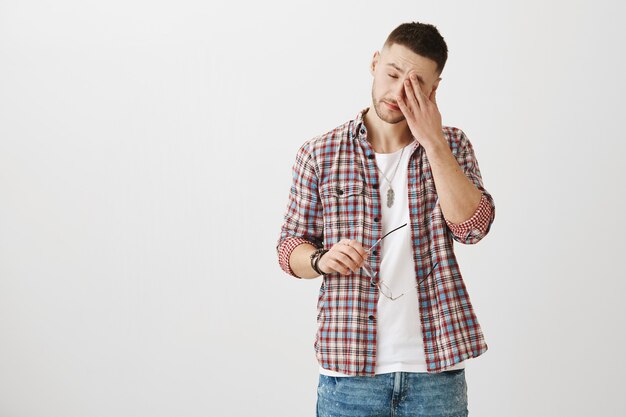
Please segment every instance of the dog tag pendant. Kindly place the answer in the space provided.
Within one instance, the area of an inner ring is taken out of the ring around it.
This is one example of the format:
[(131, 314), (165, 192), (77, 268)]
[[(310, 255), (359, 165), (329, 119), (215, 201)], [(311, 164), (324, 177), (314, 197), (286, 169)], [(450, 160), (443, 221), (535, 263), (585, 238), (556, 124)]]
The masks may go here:
[(394, 192), (392, 188), (389, 188), (387, 192), (387, 205), (389, 208), (392, 207), (392, 206), (394, 202)]

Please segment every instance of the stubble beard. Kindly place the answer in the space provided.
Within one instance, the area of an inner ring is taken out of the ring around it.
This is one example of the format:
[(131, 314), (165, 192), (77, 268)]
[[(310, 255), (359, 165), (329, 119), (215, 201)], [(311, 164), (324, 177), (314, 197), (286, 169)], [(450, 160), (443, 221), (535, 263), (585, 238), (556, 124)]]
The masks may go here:
[(372, 103), (373, 101), (375, 111), (378, 117), (385, 122), (391, 124), (396, 124), (401, 122), (405, 120), (404, 116), (399, 109), (395, 117), (394, 114), (384, 102), (383, 104), (383, 100), (376, 100), (376, 97), (374, 95), (374, 89), (372, 89)]

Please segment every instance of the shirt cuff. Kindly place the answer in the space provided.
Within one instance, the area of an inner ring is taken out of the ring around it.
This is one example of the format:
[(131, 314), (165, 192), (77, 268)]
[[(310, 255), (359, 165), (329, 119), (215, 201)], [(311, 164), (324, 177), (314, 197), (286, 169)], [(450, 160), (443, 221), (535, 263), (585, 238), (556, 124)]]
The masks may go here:
[(446, 219), (446, 223), (454, 235), (463, 238), (472, 230), (477, 229), (485, 231), (489, 223), (491, 215), (491, 207), (485, 194), (483, 193), (479, 204), (473, 215), (467, 220), (458, 224), (454, 224)]
[(290, 266), (289, 262), (291, 254), (295, 248), (301, 244), (306, 243), (310, 244), (315, 246), (313, 242), (301, 237), (293, 237), (285, 240), (282, 244), (279, 249), (279, 263), (282, 269), (287, 273), (295, 277), (300, 278), (293, 271)]

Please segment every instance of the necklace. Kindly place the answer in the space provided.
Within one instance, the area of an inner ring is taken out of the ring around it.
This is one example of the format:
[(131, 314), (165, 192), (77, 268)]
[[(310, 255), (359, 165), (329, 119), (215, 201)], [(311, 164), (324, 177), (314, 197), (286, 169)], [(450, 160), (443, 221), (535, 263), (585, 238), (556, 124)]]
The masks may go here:
[(389, 188), (387, 192), (387, 207), (391, 208), (394, 202), (395, 194), (395, 193), (392, 187), (392, 181), (395, 176), (399, 166), (399, 164), (402, 159), (402, 157), (405, 147), (403, 147), (399, 158), (392, 176), (390, 181), (378, 166), (378, 164), (376, 164), (376, 166), (379, 171), (387, 181), (389, 184)]

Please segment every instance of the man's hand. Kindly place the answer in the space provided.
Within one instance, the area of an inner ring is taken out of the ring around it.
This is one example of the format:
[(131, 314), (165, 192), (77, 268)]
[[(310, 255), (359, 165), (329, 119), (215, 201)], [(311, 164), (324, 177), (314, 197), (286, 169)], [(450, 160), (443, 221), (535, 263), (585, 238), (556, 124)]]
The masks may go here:
[(343, 239), (334, 245), (319, 259), (318, 264), (319, 269), (325, 274), (336, 272), (345, 275), (349, 274), (351, 270), (355, 272), (362, 267), (368, 256), (368, 254), (359, 242), (355, 240)]
[(427, 151), (435, 147), (444, 144), (448, 146), (442, 131), (442, 119), (436, 103), (436, 88), (432, 90), (428, 98), (422, 90), (420, 82), (412, 70), (408, 75), (404, 82), (404, 94), (401, 93), (396, 99), (399, 107), (406, 119), (412, 134), (423, 147)]

